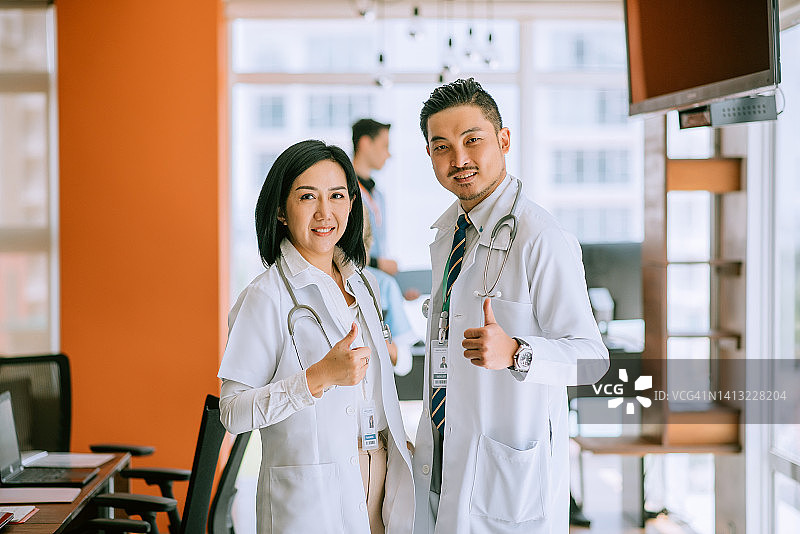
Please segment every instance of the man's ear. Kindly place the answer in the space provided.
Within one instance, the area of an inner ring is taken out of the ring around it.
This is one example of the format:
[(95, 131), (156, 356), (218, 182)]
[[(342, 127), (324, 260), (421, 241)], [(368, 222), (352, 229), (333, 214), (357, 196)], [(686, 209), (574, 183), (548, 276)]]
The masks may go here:
[(506, 127), (502, 127), (498, 133), (498, 142), (500, 147), (503, 154), (507, 154), (510, 148), (510, 130)]
[(359, 139), (357, 143), (358, 149), (357, 153), (358, 152), (369, 150), (369, 147), (364, 144), (372, 141), (369, 135), (362, 135)]
[(426, 144), (426, 151), (429, 157), (430, 157), (430, 146)]

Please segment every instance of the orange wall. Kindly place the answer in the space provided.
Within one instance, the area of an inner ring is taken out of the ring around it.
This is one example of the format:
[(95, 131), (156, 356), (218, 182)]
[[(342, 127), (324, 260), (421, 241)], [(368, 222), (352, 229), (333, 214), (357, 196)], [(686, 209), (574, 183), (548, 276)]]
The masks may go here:
[(60, 183), (61, 342), (73, 368), (73, 450), (84, 451), (92, 442), (113, 441), (156, 445), (156, 454), (135, 464), (190, 468), (203, 400), (207, 393), (218, 394), (217, 373), (222, 336), (221, 322), (227, 312), (227, 295), (221, 291), (227, 280), (223, 250), (225, 191), (224, 109), (222, 0), (116, 0), (109, 2), (56, 0)]

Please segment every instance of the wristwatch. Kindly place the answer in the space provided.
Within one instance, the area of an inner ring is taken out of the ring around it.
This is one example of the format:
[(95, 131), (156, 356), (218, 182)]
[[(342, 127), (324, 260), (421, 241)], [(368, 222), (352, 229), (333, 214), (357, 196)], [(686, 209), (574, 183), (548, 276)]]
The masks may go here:
[(520, 338), (515, 337), (513, 338), (519, 345), (519, 347), (515, 353), (514, 358), (514, 365), (508, 368), (519, 372), (528, 372), (530, 368), (533, 356), (533, 351), (531, 346), (524, 340)]

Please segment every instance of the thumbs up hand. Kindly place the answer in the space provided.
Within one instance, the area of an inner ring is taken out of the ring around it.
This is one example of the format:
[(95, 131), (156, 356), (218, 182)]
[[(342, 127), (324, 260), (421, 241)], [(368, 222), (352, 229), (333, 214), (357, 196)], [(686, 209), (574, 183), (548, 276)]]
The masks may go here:
[(355, 340), (358, 332), (357, 324), (353, 322), (350, 331), (332, 347), (330, 351), (318, 362), (309, 367), (306, 372), (306, 379), (311, 393), (316, 397), (320, 397), (323, 391), (333, 385), (341, 385), (345, 386), (358, 384), (364, 378), (369, 363), (371, 351), (366, 347), (349, 348)]
[(488, 369), (502, 369), (513, 365), (513, 358), (518, 346), (516, 340), (506, 334), (495, 319), (491, 304), (491, 299), (486, 298), (483, 303), (484, 326), (479, 328), (472, 328), (465, 330), (462, 345), (465, 350), (464, 355), (474, 365)]

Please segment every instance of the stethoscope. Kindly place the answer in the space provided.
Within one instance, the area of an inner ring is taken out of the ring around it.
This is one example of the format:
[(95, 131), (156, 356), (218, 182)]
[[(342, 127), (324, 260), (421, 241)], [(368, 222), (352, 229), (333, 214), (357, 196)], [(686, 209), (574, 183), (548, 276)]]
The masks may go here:
[[(482, 298), (498, 298), (502, 296), (502, 291), (495, 291), (504, 270), (509, 254), (517, 233), (518, 225), (518, 219), (515, 214), (519, 199), (521, 195), (523, 185), (521, 179), (515, 178), (517, 185), (517, 189), (511, 209), (509, 213), (499, 219), (492, 230), (490, 237), (489, 249), (487, 253), (483, 276), (483, 293), (479, 290), (475, 290), (473, 294), (477, 297)], [(509, 243), (498, 273), (490, 287), (488, 282), (489, 276), (489, 268), (491, 260), (494, 242), (503, 226), (508, 226), (510, 231), (509, 238)], [(427, 299), (423, 304), (423, 314), (427, 319), (431, 299)]]
[[(510, 212), (506, 215), (500, 218), (493, 228), (490, 238), (489, 248), (485, 264), (483, 278), (483, 294), (478, 290), (474, 291), (474, 296), (482, 298), (486, 297), (490, 298), (501, 297), (501, 291), (493, 292), (496, 288), (506, 264), (509, 254), (517, 233), (518, 225), (518, 219), (515, 213), (516, 209), (522, 190), (523, 184), (517, 177), (517, 189), (513, 203)], [(498, 273), (491, 287), (487, 288), (488, 284), (488, 279), (489, 267), (493, 249), (493, 245), (497, 236), (504, 225), (510, 226), (509, 243)]]
[[(297, 354), (301, 369), (304, 369), (294, 337), (295, 327), (297, 320), (293, 320), (293, 315), (297, 312), (302, 311), (306, 311), (310, 313), (319, 328), (322, 332), (331, 350), (333, 345), (323, 327), (320, 317), (314, 309), (307, 305), (299, 303), (280, 263), (281, 257), (279, 257), (275, 264), (282, 279), (293, 302), (293, 306), (287, 314), (287, 324), (288, 330)], [(382, 332), (384, 338), (388, 343), (392, 343), (391, 331), (384, 319), (383, 314), (376, 297), (369, 283), (361, 270), (356, 270), (367, 288), (372, 299), (381, 324)], [(302, 315), (300, 318), (308, 317), (308, 315)]]

